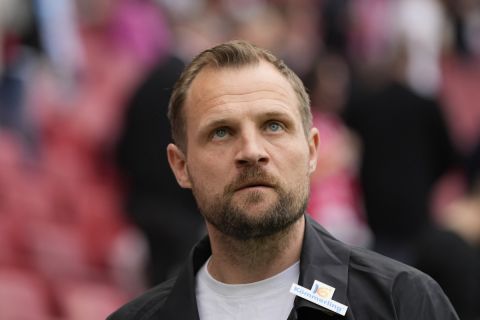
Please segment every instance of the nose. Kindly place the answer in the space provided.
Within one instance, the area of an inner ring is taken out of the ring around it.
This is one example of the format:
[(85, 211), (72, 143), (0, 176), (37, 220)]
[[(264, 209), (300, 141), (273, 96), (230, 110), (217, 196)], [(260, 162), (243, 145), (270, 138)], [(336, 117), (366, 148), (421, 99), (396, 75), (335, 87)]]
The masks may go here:
[(269, 161), (269, 157), (266, 151), (264, 146), (264, 142), (260, 136), (255, 132), (249, 132), (242, 134), (239, 140), (239, 147), (236, 155), (235, 160), (237, 167), (241, 167), (259, 165), (266, 165)]

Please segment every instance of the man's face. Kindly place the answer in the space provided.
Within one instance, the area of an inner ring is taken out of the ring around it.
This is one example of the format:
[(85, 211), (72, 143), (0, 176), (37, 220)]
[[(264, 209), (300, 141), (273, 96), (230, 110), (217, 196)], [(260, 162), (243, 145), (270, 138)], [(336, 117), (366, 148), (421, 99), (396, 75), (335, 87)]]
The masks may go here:
[(317, 129), (312, 129), (307, 138), (303, 127), (297, 98), (288, 81), (270, 64), (262, 61), (259, 65), (219, 69), (208, 68), (201, 71), (192, 84), (185, 103), (184, 115), (186, 121), (187, 149), (185, 154), (174, 145), (169, 145), (168, 152), (170, 163), (180, 185), (186, 188), (191, 188), (208, 226), (237, 239), (247, 239), (270, 235), (286, 228), (301, 217), (305, 209), (309, 191), (309, 177), (315, 167), (318, 138)]

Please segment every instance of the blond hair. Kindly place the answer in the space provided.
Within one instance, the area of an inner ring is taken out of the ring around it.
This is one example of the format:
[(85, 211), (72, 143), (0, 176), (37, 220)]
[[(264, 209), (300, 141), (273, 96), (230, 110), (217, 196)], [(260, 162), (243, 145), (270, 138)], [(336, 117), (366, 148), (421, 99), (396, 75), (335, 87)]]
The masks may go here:
[(307, 137), (312, 124), (312, 117), (310, 107), (310, 99), (301, 80), (283, 61), (275, 56), (267, 50), (255, 46), (245, 41), (239, 40), (235, 40), (218, 45), (204, 51), (194, 58), (191, 63), (187, 65), (180, 77), (176, 83), (171, 96), (168, 109), (168, 115), (170, 122), (173, 140), (178, 147), (185, 152), (187, 146), (185, 117), (183, 113), (184, 105), (188, 91), (193, 81), (204, 67), (225, 68), (239, 67), (258, 64), (263, 60), (273, 65), (287, 80), (291, 85), (298, 99), (301, 117), (304, 130)]

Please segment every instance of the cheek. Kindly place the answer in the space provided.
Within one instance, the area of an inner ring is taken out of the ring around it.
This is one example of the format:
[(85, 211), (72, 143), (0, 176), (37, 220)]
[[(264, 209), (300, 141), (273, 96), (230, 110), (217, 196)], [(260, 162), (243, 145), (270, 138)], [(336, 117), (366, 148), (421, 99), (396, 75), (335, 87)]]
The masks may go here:
[(222, 166), (223, 162), (216, 158), (206, 157), (201, 158), (192, 159), (188, 166), (189, 176), (191, 180), (199, 191), (203, 193), (210, 194), (214, 194), (219, 192), (219, 189), (223, 189), (226, 180), (227, 174)]
[(285, 155), (280, 159), (276, 169), (278, 177), (286, 189), (295, 190), (301, 188), (305, 188), (307, 184), (309, 184), (308, 158), (301, 153), (298, 149), (297, 152), (293, 152), (289, 155)]
[(292, 173), (306, 175), (308, 175), (309, 158), (308, 153), (308, 149), (302, 145), (288, 148), (284, 147), (287, 151), (283, 153), (283, 155), (280, 160), (282, 162), (281, 166), (283, 166), (281, 173), (285, 174)]

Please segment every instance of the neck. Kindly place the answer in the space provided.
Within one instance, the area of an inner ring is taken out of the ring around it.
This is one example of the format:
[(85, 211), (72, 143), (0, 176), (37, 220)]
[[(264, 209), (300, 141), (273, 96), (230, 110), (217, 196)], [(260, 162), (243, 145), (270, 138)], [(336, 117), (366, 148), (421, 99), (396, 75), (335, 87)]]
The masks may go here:
[(300, 256), (303, 240), (305, 221), (303, 216), (285, 230), (270, 236), (246, 240), (238, 240), (220, 233), (210, 225), (207, 225), (211, 242), (212, 252), (212, 256), (207, 267), (209, 272), (215, 279), (224, 283), (233, 284), (250, 283), (258, 281), (274, 276), (287, 268), (300, 259)]

